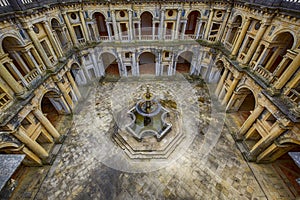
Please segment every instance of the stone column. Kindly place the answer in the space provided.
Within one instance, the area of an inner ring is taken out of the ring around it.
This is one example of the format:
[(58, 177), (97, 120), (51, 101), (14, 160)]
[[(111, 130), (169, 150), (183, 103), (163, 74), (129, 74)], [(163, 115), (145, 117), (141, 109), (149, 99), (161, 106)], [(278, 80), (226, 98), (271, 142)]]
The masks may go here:
[[(28, 67), (27, 64), (19, 54), (14, 51), (12, 52), (11, 53), (11, 54), (14, 60), (19, 64), (22, 69), (26, 74), (30, 72), (31, 71)], [(23, 53), (25, 52), (21, 51), (23, 55), (25, 54)], [(33, 68), (34, 68), (33, 64), (32, 67)], [(27, 61), (30, 62), (30, 60)], [(26, 59), (26, 56), (25, 57)]]
[(136, 56), (135, 52), (132, 52), (132, 73), (133, 71), (132, 75), (135, 76), (139, 75), (138, 74), (138, 68), (137, 70), (138, 66), (136, 60)]
[(298, 54), (287, 68), (283, 73), (275, 84), (275, 89), (280, 90), (287, 82), (293, 75), (297, 70), (299, 68), (300, 62), (300, 53), (298, 53)]
[[(226, 43), (230, 34), (232, 31), (232, 27), (230, 27), (226, 26), (225, 29), (224, 33), (225, 33), (222, 38), (222, 42), (226, 45)], [(232, 42), (233, 44), (233, 41)]]
[(92, 59), (93, 65), (96, 73), (96, 77), (97, 77), (101, 76), (101, 72), (98, 65), (96, 55), (97, 54), (95, 49), (91, 49), (93, 50), (90, 50), (90, 54)]
[(156, 76), (160, 76), (161, 74), (161, 53), (163, 52), (159, 51), (158, 50), (158, 55), (155, 60), (156, 60), (156, 74), (155, 72)]
[(223, 22), (221, 28), (220, 26), (220, 31), (218, 32), (220, 32), (218, 37), (218, 41), (221, 41), (222, 37), (223, 37), (224, 31), (228, 22), (229, 17), (231, 12), (231, 10), (227, 9), (225, 20)]
[(264, 48), (264, 49), (261, 55), (258, 59), (255, 66), (254, 66), (253, 70), (256, 70), (258, 66), (262, 64), (264, 60), (269, 53), (270, 52), (270, 48)]
[(140, 41), (141, 39), (141, 23), (139, 21), (138, 26), (138, 35), (139, 33), (138, 37)]
[(208, 37), (211, 27), (213, 17), (214, 13), (214, 9), (210, 9), (209, 19), (208, 20), (204, 36), (204, 39), (208, 39)]
[(59, 45), (55, 39), (52, 31), (49, 26), (49, 25), (47, 21), (43, 21), (43, 25), (49, 38), (51, 44), (55, 52), (58, 57), (63, 57), (63, 54), (60, 48), (59, 49)]
[(16, 67), (12, 61), (11, 61), (6, 64), (10, 65), (13, 70), (20, 79), (22, 83), (26, 86), (28, 86), (28, 83), (20, 72)]
[(66, 73), (72, 87), (78, 99), (82, 98), (81, 97), (81, 95), (76, 83), (75, 82), (72, 76), (70, 71), (67, 71)]
[(218, 96), (219, 96), (219, 94), (223, 85), (224, 85), (224, 82), (227, 76), (229, 70), (227, 70), (229, 69), (225, 67), (225, 69), (220, 79), (216, 89), (215, 91), (215, 95)]
[(281, 126), (278, 126), (270, 132), (266, 137), (264, 137), (257, 142), (249, 152), (247, 155), (247, 156), (249, 159), (250, 160), (256, 160), (256, 157), (264, 150), (270, 145), (271, 145), (273, 141), (283, 133), (286, 130), (279, 127)]
[[(111, 42), (112, 39), (112, 32), (111, 34), (110, 26), (108, 22), (106, 22), (106, 25), (108, 33), (108, 37)], [(100, 35), (100, 37), (101, 37), (101, 36)]]
[(197, 25), (198, 23), (196, 34), (196, 39), (200, 38), (199, 37), (200, 31), (202, 24), (202, 20), (200, 19), (198, 20), (197, 21)]
[(113, 28), (114, 32), (115, 40), (119, 40), (118, 30), (115, 16), (115, 11), (113, 10), (112, 9), (111, 13)]
[(123, 40), (122, 37), (122, 33), (120, 25), (120, 23), (117, 23), (118, 35), (120, 40), (122, 41)]
[(231, 54), (232, 56), (236, 56), (244, 39), (245, 36), (250, 25), (251, 20), (249, 19), (251, 18), (246, 18), (246, 20), (243, 26), (240, 34), (234, 46)]
[(73, 28), (72, 25), (71, 25), (67, 15), (66, 12), (63, 12), (62, 14), (65, 22), (67, 26), (67, 28), (70, 34), (72, 42), (73, 42), (74, 46), (77, 46), (78, 44), (77, 38), (76, 36)]
[(45, 51), (39, 41), (39, 40), (36, 35), (32, 28), (33, 27), (29, 27), (28, 26), (27, 31), (33, 43), (42, 59), (45, 64), (47, 68), (52, 68), (54, 67), (51, 62), (47, 55), (46, 55)]
[(159, 39), (164, 39), (164, 33), (163, 35), (164, 31), (164, 21), (165, 13), (165, 9), (161, 9), (160, 25), (159, 35)]
[(152, 25), (152, 40), (155, 40), (155, 34), (156, 26), (155, 28), (155, 23), (153, 20)]
[(9, 85), (16, 95), (20, 95), (24, 94), (24, 90), (22, 86), (20, 86), (20, 85), (14, 78), (2, 63), (0, 63), (0, 73), (1, 77), (5, 80), (5, 82)]
[(36, 68), (39, 74), (42, 74), (42, 72), (40, 68), (39, 69), (39, 64), (38, 64), (33, 56), (29, 50), (27, 51), (22, 52), (24, 55), (28, 63), (30, 64), (31, 68)]
[(133, 38), (133, 27), (132, 18), (132, 14), (133, 10), (131, 9), (128, 10), (129, 16), (129, 34), (130, 40), (133, 40), (134, 36)]
[(283, 58), (276, 68), (273, 73), (274, 75), (274, 76), (278, 77), (278, 75), (282, 73), (282, 72), (285, 68), (289, 60), (287, 56), (285, 55), (284, 54)]
[(231, 96), (239, 81), (240, 80), (234, 77), (234, 79), (229, 88), (222, 102), (222, 106), (223, 105), (227, 104)]
[(33, 113), (35, 117), (36, 117), (49, 133), (54, 139), (58, 140), (60, 137), (60, 135), (56, 129), (51, 123), (48, 119), (49, 118), (45, 117), (43, 113), (39, 109), (35, 107), (34, 109), (33, 107)]
[(280, 53), (281, 50), (282, 52), (282, 49), (281, 48), (277, 48), (275, 51), (275, 53), (274, 51), (271, 57), (270, 57), (264, 68), (268, 70), (269, 70), (274, 63), (277, 58)]
[(90, 40), (86, 24), (85, 19), (83, 13), (85, 11), (79, 11), (79, 15), (80, 19), (83, 29), (84, 34), (87, 41), (89, 41)]
[(252, 125), (260, 115), (263, 111), (264, 110), (264, 106), (263, 106), (259, 104), (256, 107), (240, 128), (237, 135), (237, 139), (243, 139), (243, 137), (247, 132)]
[(253, 41), (245, 58), (243, 61), (243, 64), (248, 64), (252, 57), (259, 43), (265, 32), (268, 25), (266, 23), (262, 23), (260, 28), (257, 33), (254, 40)]
[(23, 143), (28, 147), (36, 154), (41, 158), (44, 159), (48, 157), (49, 155), (43, 147), (35, 141), (30, 138), (23, 130), (24, 129), (19, 128), (19, 130), (14, 133), (15, 138), (16, 137)]
[(181, 34), (181, 39), (184, 39), (185, 33), (187, 22), (186, 20), (183, 25), (183, 28)]
[(180, 21), (182, 13), (182, 9), (180, 8), (178, 8), (177, 15), (176, 23), (175, 32), (175, 39), (178, 39), (179, 29), (180, 25)]
[(61, 83), (59, 79), (57, 82), (56, 82), (59, 88), (67, 102), (70, 108), (73, 109), (73, 102), (71, 98), (68, 93), (67, 93), (65, 88), (62, 82)]

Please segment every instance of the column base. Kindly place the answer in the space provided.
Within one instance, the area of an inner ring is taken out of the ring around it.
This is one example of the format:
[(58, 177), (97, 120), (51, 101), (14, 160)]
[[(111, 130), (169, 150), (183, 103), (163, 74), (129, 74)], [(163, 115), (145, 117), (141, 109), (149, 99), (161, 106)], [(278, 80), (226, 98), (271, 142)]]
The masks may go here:
[(256, 157), (255, 157), (249, 154), (251, 153), (247, 152), (243, 152), (242, 154), (247, 161), (250, 162), (256, 162)]
[(66, 134), (62, 135), (58, 138), (55, 140), (55, 144), (62, 144), (65, 140), (67, 136), (65, 136), (69, 133), (70, 129)]
[(63, 62), (66, 61), (66, 57), (62, 56), (64, 57), (60, 57), (59, 60), (58, 58), (59, 62)]
[(242, 134), (242, 136), (237, 133), (233, 133), (235, 134), (232, 134), (233, 139), (237, 142), (242, 142), (244, 140), (244, 136)]
[(29, 97), (29, 96), (33, 94), (31, 93), (30, 93), (27, 91), (23, 91), (23, 92), (15, 94), (17, 99), (25, 99)]
[(272, 96), (276, 96), (281, 94), (281, 91), (277, 89), (273, 88), (267, 88), (266, 90), (269, 95)]

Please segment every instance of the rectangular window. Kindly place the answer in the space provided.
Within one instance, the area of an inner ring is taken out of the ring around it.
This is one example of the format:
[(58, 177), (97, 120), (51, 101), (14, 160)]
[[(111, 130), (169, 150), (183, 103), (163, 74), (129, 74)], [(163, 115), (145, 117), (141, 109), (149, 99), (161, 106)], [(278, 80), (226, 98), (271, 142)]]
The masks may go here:
[(168, 58), (169, 58), (169, 52), (165, 52), (165, 57)]
[(32, 123), (26, 118), (25, 117), (21, 123), (22, 127), (26, 130), (30, 127)]
[(244, 53), (247, 54), (248, 51), (251, 46), (254, 39), (249, 37), (248, 41), (244, 49)]
[(77, 39), (81, 39), (84, 38), (83, 35), (80, 25), (76, 25), (78, 26), (74, 26), (74, 29)]
[(40, 42), (42, 43), (41, 44), (47, 56), (50, 57), (52, 56), (50, 52), (49, 46), (45, 40), (44, 40)]
[(213, 23), (211, 30), (210, 35), (217, 35), (218, 32), (220, 27), (220, 24)]
[(10, 98), (2, 89), (1, 87), (0, 90), (0, 109), (6, 105), (10, 100)]
[(185, 15), (185, 10), (183, 8), (182, 13), (182, 17), (186, 16)]
[(267, 120), (265, 120), (270, 127), (272, 127), (275, 122), (276, 122), (276, 118), (270, 113), (269, 114), (266, 119)]
[[(126, 23), (120, 23), (121, 30), (122, 32), (127, 32), (127, 30)], [(123, 33), (123, 34), (124, 34), (125, 33)]]

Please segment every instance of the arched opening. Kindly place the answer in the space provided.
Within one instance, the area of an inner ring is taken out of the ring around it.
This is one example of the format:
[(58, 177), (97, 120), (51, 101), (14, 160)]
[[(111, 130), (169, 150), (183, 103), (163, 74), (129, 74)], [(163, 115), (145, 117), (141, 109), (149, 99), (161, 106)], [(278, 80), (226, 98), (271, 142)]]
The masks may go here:
[(150, 74), (155, 75), (156, 70), (155, 63), (155, 55), (153, 53), (149, 52), (143, 52), (139, 57), (139, 73), (142, 74)]
[(193, 56), (193, 53), (189, 51), (184, 51), (186, 52), (181, 53), (178, 57), (176, 65), (176, 71), (180, 73), (189, 73), (190, 71), (191, 64)]
[[(281, 176), (285, 178), (285, 182), (290, 189), (292, 185), (294, 190), (290, 190), (293, 194), (296, 197), (300, 195), (300, 189), (298, 181), (299, 181), (300, 173), (300, 167), (296, 164), (299, 159), (297, 157), (299, 156), (300, 148), (299, 144), (291, 143), (284, 143), (283, 145), (290, 149), (289, 152), (284, 153), (284, 154), (277, 159), (272, 165), (276, 170), (281, 172)], [(280, 154), (280, 153), (285, 151), (284, 147), (282, 148), (278, 148), (278, 150), (274, 152), (269, 156), (272, 159), (277, 158), (273, 156), (279, 156), (275, 154)]]
[[(29, 62), (28, 58), (23, 52), (24, 47), (22, 45), (19, 40), (13, 37), (5, 37), (3, 40), (2, 45), (3, 51), (8, 54), (8, 56), (12, 61), (12, 63), (3, 63), (3, 64), (11, 74), (17, 81), (22, 83), (24, 87), (25, 86), (35, 79), (39, 74), (36, 68), (36, 66), (34, 66)], [(33, 60), (37, 63), (33, 55), (32, 58), (31, 63)]]
[(60, 43), (62, 48), (64, 49), (68, 48), (67, 47), (68, 42), (64, 33), (63, 32), (63, 31), (62, 27), (58, 20), (54, 19), (52, 19), (51, 22), (51, 26), (55, 33)]
[(232, 45), (236, 39), (238, 34), (239, 27), (241, 27), (242, 22), (242, 18), (239, 14), (238, 17), (237, 15), (233, 21), (231, 31), (228, 37), (227, 42)]
[(65, 110), (66, 110), (66, 106), (62, 99), (62, 96), (58, 94), (59, 93), (52, 91), (48, 91), (50, 92), (45, 93), (42, 99), (41, 104), (41, 109), (43, 113), (52, 124), (56, 128), (61, 118), (61, 116), (60, 114), (66, 113)]
[(105, 70), (105, 74), (107, 75), (120, 76), (119, 67), (116, 57), (113, 54), (109, 53), (104, 53), (101, 55), (101, 59), (102, 59)]
[(199, 11), (192, 11), (188, 16), (188, 18), (186, 26), (185, 34), (193, 34), (191, 35), (195, 34), (197, 23), (197, 21), (200, 16), (200, 15)]
[(108, 36), (107, 25), (106, 27), (105, 16), (101, 13), (98, 12), (94, 13), (92, 18), (96, 20), (96, 22), (98, 30), (100, 36)]
[(231, 105), (232, 105), (230, 109), (232, 111), (237, 111), (233, 113), (232, 113), (236, 120), (238, 127), (241, 127), (246, 120), (247, 120), (251, 113), (254, 109), (256, 105), (256, 102), (255, 97), (253, 93), (250, 89), (246, 88), (242, 87), (244, 88), (240, 88), (232, 97), (231, 101)]
[(77, 84), (77, 85), (81, 85), (81, 84), (85, 83), (85, 79), (83, 78), (83, 74), (81, 69), (77, 63), (73, 63), (71, 66), (71, 74), (73, 78)]
[[(276, 36), (272, 42), (272, 44), (276, 44), (275, 45), (271, 50), (269, 53), (268, 60), (267, 59), (265, 63), (266, 63), (265, 68), (272, 73), (275, 71), (275, 70), (279, 65), (283, 59), (283, 57), (287, 54), (287, 50), (291, 49), (293, 45), (294, 41), (294, 38), (292, 34), (288, 32), (283, 32)], [(282, 67), (277, 73), (277, 74), (275, 75), (280, 76), (284, 70), (284, 67)], [(288, 65), (284, 66), (287, 67)]]
[(142, 35), (152, 35), (152, 29), (153, 23), (152, 25), (153, 18), (152, 14), (150, 12), (146, 11), (147, 12), (143, 12), (141, 16), (141, 29), (142, 29), (141, 31)]
[(224, 64), (223, 61), (219, 60), (218, 60), (215, 65), (216, 67), (216, 71), (213, 78), (212, 82), (214, 83), (218, 83), (225, 70)]

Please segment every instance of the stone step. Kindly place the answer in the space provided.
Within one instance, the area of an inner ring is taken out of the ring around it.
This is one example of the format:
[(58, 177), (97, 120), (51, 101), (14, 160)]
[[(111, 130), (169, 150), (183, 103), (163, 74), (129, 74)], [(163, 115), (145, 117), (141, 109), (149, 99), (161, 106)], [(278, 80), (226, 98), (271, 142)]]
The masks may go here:
[(184, 134), (180, 133), (176, 135), (176, 137), (162, 150), (147, 151), (139, 150), (135, 150), (118, 134), (114, 135), (114, 140), (124, 151), (130, 158), (139, 158), (143, 159), (156, 158), (163, 158), (165, 159), (169, 157), (172, 152), (173, 152), (183, 139), (185, 137)]

